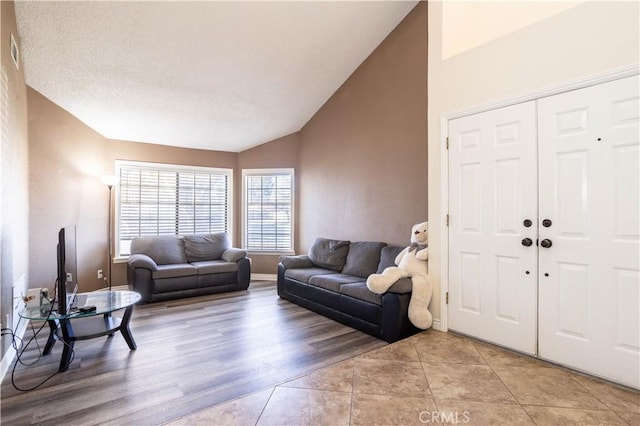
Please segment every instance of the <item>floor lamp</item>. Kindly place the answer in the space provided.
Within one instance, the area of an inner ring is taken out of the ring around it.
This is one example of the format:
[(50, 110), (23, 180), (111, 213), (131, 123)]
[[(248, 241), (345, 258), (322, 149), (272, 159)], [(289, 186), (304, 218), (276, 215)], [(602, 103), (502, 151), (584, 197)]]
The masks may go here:
[(118, 182), (118, 176), (107, 175), (109, 176), (102, 176), (101, 181), (107, 186), (109, 190), (108, 209), (108, 283), (109, 291), (111, 291), (112, 283), (112, 261), (113, 257), (112, 250), (112, 240), (111, 242), (112, 231), (111, 227), (112, 221), (111, 217), (112, 207), (112, 189)]

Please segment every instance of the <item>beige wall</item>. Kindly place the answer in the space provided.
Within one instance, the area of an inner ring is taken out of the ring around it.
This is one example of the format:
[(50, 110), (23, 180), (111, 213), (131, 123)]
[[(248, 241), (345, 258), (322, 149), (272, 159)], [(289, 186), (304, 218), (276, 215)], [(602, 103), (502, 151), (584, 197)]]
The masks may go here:
[(421, 1), (361, 65), (302, 129), (299, 168), (299, 223), (298, 252), (305, 252), (316, 237), (369, 241), (377, 240), (404, 246), (409, 243), (411, 225), (427, 219), (427, 103), (427, 4)]
[(581, 1), (519, 1), (497, 2), (478, 1), (474, 2), (464, 1), (448, 1), (442, 2), (442, 45), (442, 58), (445, 59), (501, 37), (578, 5)]
[[(10, 56), (10, 34), (13, 33), (16, 43), (20, 46), (20, 40), (16, 27), (14, 3), (9, 1), (1, 1), (0, 18), (1, 22), (0, 39), (1, 46), (0, 50), (2, 73), (6, 90), (1, 90), (4, 94), (1, 107), (0, 189), (0, 316), (2, 327), (15, 327), (12, 306), (21, 305), (12, 303), (14, 285), (17, 295), (25, 294), (29, 276), (28, 271), (28, 163), (27, 108), (26, 89), (22, 65), (17, 71)], [(1, 352), (3, 357), (10, 343), (9, 338), (2, 338)]]
[(96, 278), (95, 271), (102, 268), (106, 274), (107, 260), (106, 248), (107, 228), (107, 190), (98, 178), (107, 172), (105, 139), (29, 87), (28, 93), (29, 107), (29, 126), (30, 202), (29, 229), (30, 287), (43, 287), (54, 288), (56, 276), (56, 254), (57, 232), (62, 226), (77, 225), (78, 278), (82, 292), (104, 287), (104, 283)]
[[(459, 111), (532, 92), (539, 89), (572, 81), (639, 62), (639, 4), (635, 2), (587, 2), (539, 22), (445, 60), (442, 54), (442, 34), (447, 32), (442, 26), (442, 2), (429, 2), (429, 179), (429, 206), (431, 254), (429, 268), (431, 277), (435, 284), (435, 299), (432, 305), (434, 318), (439, 319), (441, 315), (439, 299), (441, 276), (446, 273), (441, 266), (443, 244), (446, 248), (446, 236), (442, 231), (444, 213), (441, 198), (446, 187), (441, 175), (444, 166), (442, 133), (446, 130), (441, 128), (442, 117)], [(498, 7), (500, 3), (486, 2), (493, 7)]]

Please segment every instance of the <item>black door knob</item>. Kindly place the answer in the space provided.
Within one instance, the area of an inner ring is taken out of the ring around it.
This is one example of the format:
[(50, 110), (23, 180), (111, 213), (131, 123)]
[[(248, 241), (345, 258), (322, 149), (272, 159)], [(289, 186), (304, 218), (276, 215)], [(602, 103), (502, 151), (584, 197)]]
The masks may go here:
[(521, 242), (522, 245), (528, 247), (532, 245), (533, 243), (533, 241), (529, 238), (523, 238)]
[(552, 221), (549, 219), (544, 219), (542, 222), (542, 224), (543, 226), (548, 228), (549, 227), (552, 225)]
[(545, 239), (540, 242), (541, 247), (548, 248), (552, 246), (552, 241), (548, 239)]
[(525, 219), (523, 222), (524, 227), (528, 227), (527, 228), (532, 226), (532, 221), (529, 219)]

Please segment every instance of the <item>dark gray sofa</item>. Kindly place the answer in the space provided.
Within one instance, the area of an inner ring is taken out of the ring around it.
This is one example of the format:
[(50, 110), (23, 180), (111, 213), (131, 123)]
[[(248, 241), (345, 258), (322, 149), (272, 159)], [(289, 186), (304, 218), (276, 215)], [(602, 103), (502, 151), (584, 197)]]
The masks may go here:
[(249, 284), (251, 270), (246, 251), (231, 247), (227, 233), (210, 234), (175, 236), (160, 236), (140, 237), (133, 240), (131, 244), (131, 254), (128, 261), (127, 276), (129, 287), (142, 295), (142, 302), (152, 302), (238, 290), (246, 290)]
[(412, 286), (410, 278), (400, 280), (382, 295), (371, 292), (366, 285), (366, 278), (373, 273), (381, 273), (387, 266), (395, 266), (394, 259), (404, 247), (389, 246), (381, 242), (352, 242), (318, 238), (309, 250), (309, 255), (289, 256), (282, 257), (278, 266), (277, 290), (280, 297), (389, 342), (393, 342), (421, 331), (413, 326), (408, 318), (408, 308)]

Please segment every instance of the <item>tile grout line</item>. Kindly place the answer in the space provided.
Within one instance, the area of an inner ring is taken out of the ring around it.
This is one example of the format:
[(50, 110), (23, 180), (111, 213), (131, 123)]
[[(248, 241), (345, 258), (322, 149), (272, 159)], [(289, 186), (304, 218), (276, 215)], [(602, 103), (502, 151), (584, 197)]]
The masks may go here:
[[(573, 376), (570, 371), (567, 371), (572, 381), (582, 388), (586, 390), (588, 394), (592, 395), (595, 399), (606, 407), (607, 407), (608, 412), (609, 411), (622, 420), (624, 423), (629, 424), (626, 420), (621, 417), (616, 410), (615, 410), (604, 401), (602, 400), (593, 392), (586, 386), (585, 386), (577, 380)], [(604, 410), (600, 410), (592, 409), (595, 411), (602, 411)]]
[(265, 411), (267, 406), (273, 395), (273, 394), (278, 386), (274, 386), (269, 396), (269, 397), (265, 403), (256, 420), (254, 426), (257, 426), (261, 418)]
[(537, 424), (530, 415), (528, 411), (524, 407), (520, 400), (513, 393), (511, 390), (495, 370), (493, 366), (489, 361), (477, 348), (475, 344), (474, 340), (470, 340), (471, 345), (478, 354), (483, 360), (493, 373), (498, 379), (513, 398), (516, 403), (519, 407), (525, 414), (533, 424)]
[(349, 411), (349, 420), (348, 425), (351, 426), (352, 424), (354, 406), (355, 390), (355, 369), (356, 359), (360, 357), (358, 356), (359, 357), (354, 357), (351, 361), (351, 369), (352, 373), (351, 378), (351, 395)]
[[(548, 366), (544, 364), (538, 368), (549, 368), (561, 371), (567, 374), (573, 383), (577, 384), (580, 388), (584, 390), (596, 400), (602, 404), (607, 408), (606, 410), (598, 409), (594, 407), (588, 408), (566, 407), (538, 404), (524, 404), (513, 394), (511, 390), (494, 369), (494, 367), (477, 349), (475, 345), (477, 341), (474, 339), (470, 339), (472, 344), (482, 359), (483, 359), (509, 392), (514, 398), (520, 407), (534, 424), (538, 424), (533, 419), (525, 407), (537, 407), (557, 409), (580, 410), (599, 412), (608, 412), (612, 413), (626, 424), (629, 424), (619, 414), (604, 401), (603, 401), (587, 387), (582, 384), (572, 376), (576, 373), (574, 371), (563, 366), (552, 364)], [(519, 354), (515, 354), (517, 355), (526, 357), (536, 361), (544, 361), (537, 358)], [(511, 353), (508, 349), (497, 346), (497, 347)], [(517, 368), (524, 368), (528, 369), (532, 367), (523, 367), (513, 366)], [(508, 365), (504, 365), (504, 367), (511, 367)], [(478, 342), (482, 344), (486, 342)]]
[[(411, 340), (411, 342), (412, 346), (416, 353), (420, 362), (421, 368), (423, 372), (429, 391), (429, 395), (434, 404), (437, 411), (440, 412), (440, 408), (433, 393), (433, 391), (430, 384), (428, 376), (424, 366), (425, 362), (421, 359), (420, 353), (417, 349), (412, 335)], [(419, 415), (419, 419), (421, 422), (420, 417), (420, 413)]]

